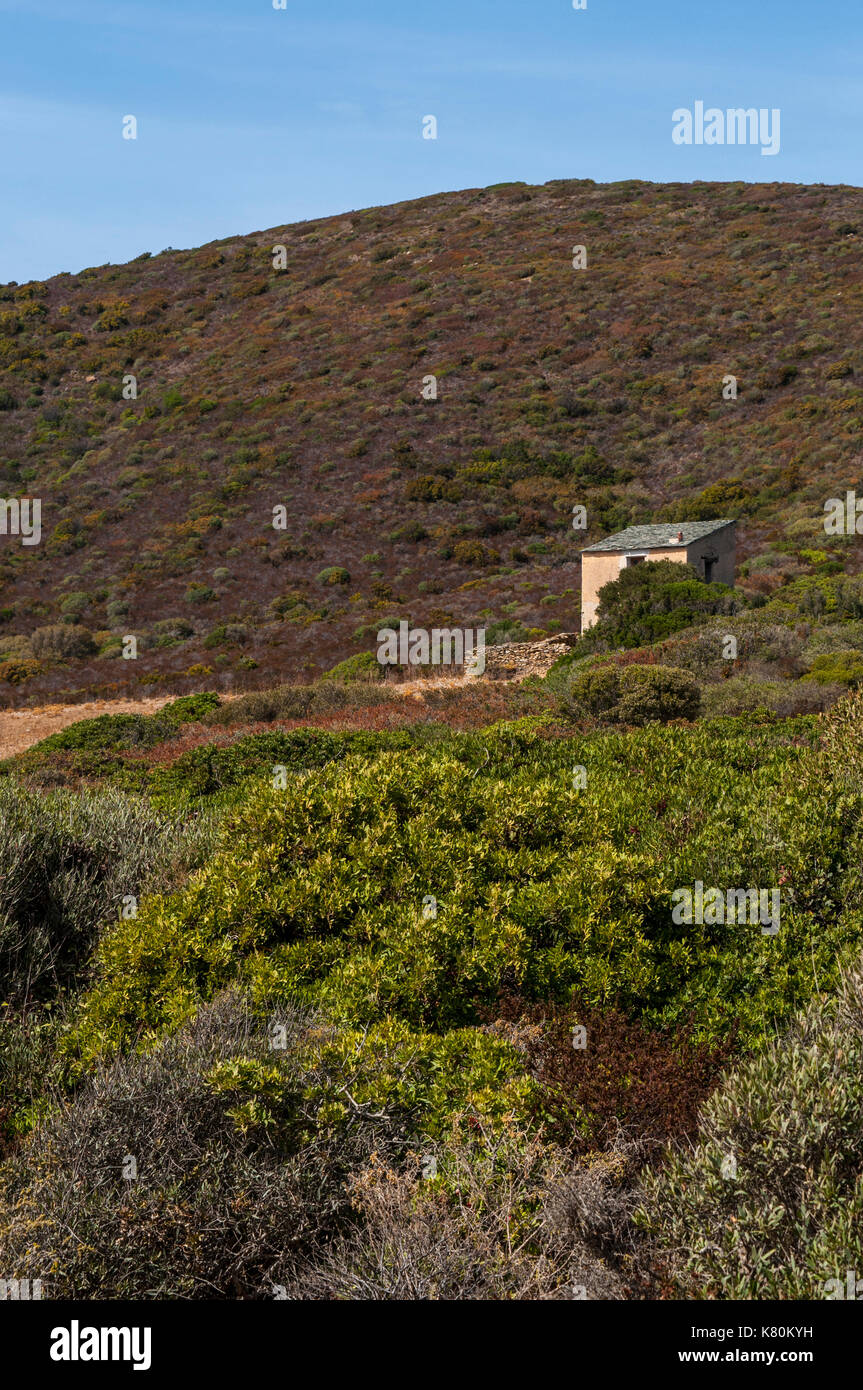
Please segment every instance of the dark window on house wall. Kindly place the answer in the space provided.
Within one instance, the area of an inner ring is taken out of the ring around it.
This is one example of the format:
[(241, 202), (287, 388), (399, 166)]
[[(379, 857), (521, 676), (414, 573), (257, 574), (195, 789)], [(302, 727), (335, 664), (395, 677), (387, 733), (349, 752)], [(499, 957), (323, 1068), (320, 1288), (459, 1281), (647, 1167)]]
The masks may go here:
[(713, 571), (716, 563), (716, 558), (704, 558), (704, 577), (706, 582), (711, 583)]

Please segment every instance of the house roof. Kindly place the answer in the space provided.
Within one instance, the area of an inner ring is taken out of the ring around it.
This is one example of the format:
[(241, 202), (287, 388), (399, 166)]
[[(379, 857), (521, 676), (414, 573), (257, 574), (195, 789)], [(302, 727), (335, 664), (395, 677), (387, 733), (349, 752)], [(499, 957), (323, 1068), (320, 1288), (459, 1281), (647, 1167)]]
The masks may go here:
[[(582, 555), (596, 552), (665, 549), (677, 544), (685, 547), (735, 522), (729, 519), (674, 522), (633, 526), (612, 535), (584, 549)], [(682, 541), (677, 540), (678, 532), (682, 532)]]

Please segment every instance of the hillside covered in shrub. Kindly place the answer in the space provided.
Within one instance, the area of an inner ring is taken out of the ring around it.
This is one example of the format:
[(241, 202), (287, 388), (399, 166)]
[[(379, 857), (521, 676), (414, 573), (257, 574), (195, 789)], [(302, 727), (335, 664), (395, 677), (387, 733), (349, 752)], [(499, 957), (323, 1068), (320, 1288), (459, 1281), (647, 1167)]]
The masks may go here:
[[(824, 534), (824, 501), (856, 486), (863, 421), (859, 191), (844, 187), (724, 184), (663, 185), (557, 180), (539, 187), (514, 184), (463, 191), (235, 237), (192, 250), (145, 251), (127, 265), (94, 267), (0, 290), (0, 496), (41, 498), (43, 538), (36, 547), (4, 535), (0, 547), (0, 699), (7, 705), (54, 695), (267, 686), (277, 678), (305, 679), (373, 646), (377, 629), (396, 621), (489, 627), (490, 640), (578, 629), (579, 547), (629, 523), (726, 515), (738, 517), (742, 591), (795, 617), (859, 601), (854, 539)], [(575, 505), (587, 507), (588, 531), (571, 528)], [(122, 660), (123, 638), (138, 639), (138, 660)], [(726, 376), (737, 377), (737, 399), (722, 398)], [(586, 247), (587, 270), (572, 266), (576, 245)]]
[[(44, 284), (0, 286), (0, 497), (42, 499), (42, 544), (0, 535), (0, 705), (160, 689), (166, 699), (66, 725), (0, 765), (0, 1272), (43, 1283), (47, 1297), (94, 1299), (819, 1299), (863, 1264), (861, 1026), (863, 914), (863, 576), (856, 537), (824, 531), (824, 502), (857, 486), (863, 403), (856, 189), (557, 181), (451, 193), (55, 277)], [(739, 520), (735, 585), (704, 584), (688, 566), (646, 561), (602, 588), (595, 626), (560, 642), (527, 679), (399, 681), (375, 660), (376, 631), (399, 624), (486, 627), (489, 643), (530, 642), (579, 629), (579, 548), (631, 522), (735, 516)]]

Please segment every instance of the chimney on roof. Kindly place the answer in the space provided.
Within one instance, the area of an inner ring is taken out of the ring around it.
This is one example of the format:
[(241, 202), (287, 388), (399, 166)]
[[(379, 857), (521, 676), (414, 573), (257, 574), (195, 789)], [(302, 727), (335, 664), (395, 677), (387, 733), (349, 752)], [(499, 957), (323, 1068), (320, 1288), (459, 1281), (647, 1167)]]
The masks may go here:
[(678, 542), (683, 542), (683, 538), (684, 540), (682, 529), (678, 531), (678, 533), (677, 538)]

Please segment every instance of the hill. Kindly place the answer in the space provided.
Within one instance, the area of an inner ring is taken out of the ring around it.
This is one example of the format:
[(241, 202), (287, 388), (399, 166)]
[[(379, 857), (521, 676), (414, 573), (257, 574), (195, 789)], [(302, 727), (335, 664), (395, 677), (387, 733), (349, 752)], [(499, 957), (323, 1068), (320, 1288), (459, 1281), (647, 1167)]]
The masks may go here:
[[(491, 639), (535, 638), (578, 627), (579, 547), (630, 522), (719, 515), (738, 516), (744, 589), (761, 602), (787, 590), (791, 607), (827, 574), (859, 568), (853, 543), (823, 535), (823, 503), (855, 485), (863, 419), (859, 246), (860, 190), (848, 187), (722, 184), (663, 185), (560, 180), (536, 188), (515, 184), (461, 191), (266, 231), (0, 289), (0, 496), (42, 498), (42, 544), (0, 537), (0, 702), (271, 685), (274, 676), (306, 679), (373, 645), (377, 628), (406, 617), (420, 624), (489, 625)], [(120, 660), (123, 636), (138, 636), (138, 660)], [(587, 507), (588, 531), (572, 530), (572, 509)], [(737, 377), (738, 399), (723, 400), (723, 378)], [(576, 245), (586, 247), (587, 269), (572, 266)], [(285, 507), (283, 530), (272, 527), (277, 507)]]

